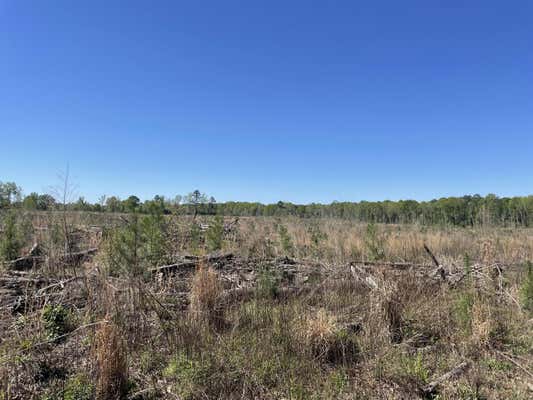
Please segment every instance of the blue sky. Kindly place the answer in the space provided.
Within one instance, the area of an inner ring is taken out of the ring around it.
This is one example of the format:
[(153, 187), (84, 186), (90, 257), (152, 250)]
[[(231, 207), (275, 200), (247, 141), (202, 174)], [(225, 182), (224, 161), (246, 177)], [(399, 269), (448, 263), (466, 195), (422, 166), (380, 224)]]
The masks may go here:
[(47, 190), (68, 163), (79, 194), (93, 201), (103, 194), (125, 196), (134, 193), (145, 199), (157, 194), (171, 196), (199, 189), (221, 200), (320, 202), (412, 198), (421, 200), (469, 193), (515, 195), (533, 194), (533, 2), (529, 1), (254, 1), (46, 1), (0, 0), (0, 181), (16, 181), (26, 192)]

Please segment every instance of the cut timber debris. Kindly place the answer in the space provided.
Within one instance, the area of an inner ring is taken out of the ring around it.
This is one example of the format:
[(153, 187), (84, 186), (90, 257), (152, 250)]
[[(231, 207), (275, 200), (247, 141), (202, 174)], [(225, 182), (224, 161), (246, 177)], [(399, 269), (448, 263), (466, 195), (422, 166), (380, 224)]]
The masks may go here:
[(377, 289), (379, 285), (378, 284), (374, 278), (360, 267), (361, 266), (355, 265), (351, 265), (350, 268), (351, 273), (353, 278), (357, 281), (361, 283), (371, 289)]
[(5, 264), (7, 265), (8, 269), (17, 270), (25, 270), (30, 269), (36, 266), (42, 262), (43, 258), (41, 257), (42, 253), (41, 249), (38, 243), (35, 243), (31, 248), (27, 254), (27, 255), (11, 261), (7, 261)]
[(351, 264), (356, 264), (372, 266), (381, 266), (388, 267), (396, 269), (403, 270), (411, 268), (422, 268), (426, 269), (433, 268), (433, 265), (424, 264), (420, 264), (405, 262), (395, 262), (373, 261), (364, 261), (355, 261)]
[(451, 370), (428, 384), (422, 388), (422, 391), (427, 394), (433, 393), (437, 387), (443, 383), (460, 375), (464, 373), (469, 367), (469, 363), (465, 361), (461, 363)]
[(426, 244), (423, 245), (425, 251), (426, 251), (431, 258), (436, 267), (440, 267), (440, 264), (437, 259)]
[[(45, 256), (35, 255), (39, 253), (38, 246), (34, 245), (27, 256), (22, 257), (14, 260), (8, 261), (5, 264), (9, 270), (25, 270), (37, 267), (47, 260)], [(95, 254), (98, 250), (97, 248), (92, 248), (82, 251), (64, 254), (59, 257), (59, 262), (66, 263), (79, 263), (85, 260), (89, 257)]]
[(190, 272), (194, 270), (201, 262), (206, 262), (213, 265), (218, 266), (227, 262), (234, 258), (233, 253), (229, 253), (221, 254), (216, 253), (200, 258), (194, 258), (190, 260), (185, 261), (173, 264), (156, 267), (151, 269), (150, 272), (153, 274), (161, 273), (164, 275), (168, 274), (186, 272)]

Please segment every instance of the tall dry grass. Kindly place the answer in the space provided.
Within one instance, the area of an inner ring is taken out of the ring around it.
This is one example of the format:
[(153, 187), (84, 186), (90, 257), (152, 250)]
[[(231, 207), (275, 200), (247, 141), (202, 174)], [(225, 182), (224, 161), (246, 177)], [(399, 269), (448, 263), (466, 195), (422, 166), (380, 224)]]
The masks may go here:
[(120, 400), (126, 397), (128, 389), (128, 363), (126, 350), (119, 327), (113, 321), (109, 315), (105, 322), (100, 326), (96, 333), (94, 350), (97, 367), (96, 398), (99, 400)]
[(200, 264), (191, 281), (189, 310), (192, 320), (201, 323), (205, 322), (218, 328), (223, 327), (224, 317), (224, 311), (222, 302), (223, 286), (217, 273), (213, 268)]

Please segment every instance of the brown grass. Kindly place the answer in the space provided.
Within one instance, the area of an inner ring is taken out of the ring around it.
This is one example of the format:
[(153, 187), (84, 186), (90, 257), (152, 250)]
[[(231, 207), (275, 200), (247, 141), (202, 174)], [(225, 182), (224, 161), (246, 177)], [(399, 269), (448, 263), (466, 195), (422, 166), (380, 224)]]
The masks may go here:
[(98, 375), (96, 387), (96, 396), (98, 400), (119, 400), (125, 398), (127, 392), (128, 378), (128, 372), (127, 355), (118, 326), (108, 317), (105, 323), (102, 324), (96, 333), (95, 342), (95, 355), (97, 366)]
[(223, 291), (223, 286), (216, 271), (211, 268), (201, 264), (193, 277), (191, 282), (189, 311), (193, 320), (197, 322), (205, 322), (220, 328), (223, 324), (223, 306), (221, 302)]
[[(375, 290), (354, 279), (346, 262), (371, 257), (365, 243), (366, 226), (348, 221), (259, 218), (242, 218), (237, 232), (226, 238), (223, 246), (237, 256), (227, 264), (201, 265), (194, 273), (186, 268), (174, 275), (106, 276), (98, 257), (86, 265), (84, 281), (74, 280), (36, 297), (28, 287), (28, 306), (20, 317), (3, 308), (0, 316), (0, 366), (0, 399), (61, 398), (72, 376), (84, 375), (80, 382), (95, 383), (98, 399), (113, 400), (133, 395), (126, 392), (129, 378), (146, 398), (215, 399), (230, 400), (249, 398), (265, 399), (418, 399), (424, 386), (466, 360), (473, 368), (438, 387), (435, 394), (440, 399), (524, 399), (532, 397), (528, 385), (533, 364), (533, 341), (531, 315), (521, 304), (520, 291), (525, 276), (515, 264), (533, 258), (533, 229), (458, 229), (412, 226), (378, 226), (386, 260), (431, 264), (422, 246), (425, 242), (442, 264), (456, 272), (464, 270), (463, 256), (467, 253), (475, 266), (485, 267), (455, 285), (426, 278), (413, 272), (376, 265), (365, 269), (379, 285)], [(40, 328), (42, 304), (54, 300), (66, 305), (79, 320), (79, 327), (60, 343), (47, 343)], [(171, 235), (165, 238), (170, 249), (181, 257), (193, 248), (184, 234), (191, 222), (177, 217)], [(304, 263), (273, 259), (284, 252), (275, 225), (284, 223), (294, 245), (295, 257)], [(267, 265), (275, 276), (271, 283), (283, 296), (261, 296), (257, 290), (257, 279)], [(48, 269), (24, 273), (24, 279), (47, 277)], [(111, 314), (92, 336), (93, 322), (107, 312)], [(490, 266), (501, 261), (502, 275)], [(66, 277), (51, 275), (53, 283)], [(49, 373), (65, 368), (64, 375)]]

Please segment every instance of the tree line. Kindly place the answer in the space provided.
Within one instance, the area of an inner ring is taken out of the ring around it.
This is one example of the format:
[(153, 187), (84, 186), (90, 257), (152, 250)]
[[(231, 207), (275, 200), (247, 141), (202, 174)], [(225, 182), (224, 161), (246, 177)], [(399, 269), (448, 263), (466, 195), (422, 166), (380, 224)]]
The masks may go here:
[(516, 197), (499, 197), (493, 194), (482, 196), (476, 194), (459, 197), (449, 197), (425, 201), (408, 200), (386, 201), (334, 202), (330, 204), (295, 204), (288, 202), (280, 202), (272, 204), (264, 204), (257, 202), (240, 202), (232, 201), (219, 203), (213, 198), (197, 190), (186, 195), (179, 195), (173, 198), (157, 195), (151, 200), (142, 201), (134, 194), (123, 200), (116, 196), (103, 196), (94, 204), (81, 197), (74, 201), (63, 203), (50, 194), (31, 193), (24, 197), (20, 188), (14, 182), (0, 183), (0, 209), (13, 207), (29, 210), (54, 210), (65, 209), (75, 211), (130, 213), (151, 213), (155, 210), (167, 214), (195, 215), (250, 216), (271, 216), (276, 217), (295, 216), (303, 218), (335, 218), (348, 219), (362, 222), (395, 224), (404, 223), (418, 223), (423, 225), (476, 226), (515, 226), (528, 227), (533, 226), (533, 195)]

